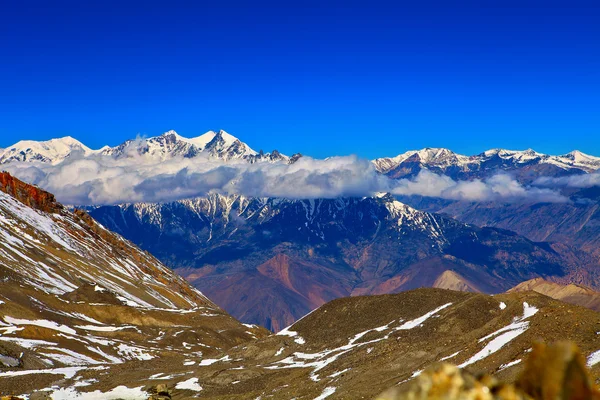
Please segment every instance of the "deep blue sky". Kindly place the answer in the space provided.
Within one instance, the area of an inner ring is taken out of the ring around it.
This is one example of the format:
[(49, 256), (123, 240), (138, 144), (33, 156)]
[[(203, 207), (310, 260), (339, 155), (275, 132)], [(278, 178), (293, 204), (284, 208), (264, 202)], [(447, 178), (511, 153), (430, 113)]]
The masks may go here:
[(299, 1), (259, 2), (210, 1), (178, 2), (38, 1), (4, 1), (0, 15), (0, 148), (22, 139), (42, 140), (71, 134), (95, 149), (105, 144), (115, 145), (138, 134), (153, 136), (171, 128), (186, 136), (195, 136), (209, 129), (225, 129), (257, 149), (299, 152), (319, 157), (353, 153), (368, 157), (394, 155), (407, 150), (429, 146), (447, 147), (470, 155), (494, 147), (522, 149), (532, 147), (541, 152), (564, 153), (575, 148), (600, 156), (600, 6), (591, 1), (389, 1)]

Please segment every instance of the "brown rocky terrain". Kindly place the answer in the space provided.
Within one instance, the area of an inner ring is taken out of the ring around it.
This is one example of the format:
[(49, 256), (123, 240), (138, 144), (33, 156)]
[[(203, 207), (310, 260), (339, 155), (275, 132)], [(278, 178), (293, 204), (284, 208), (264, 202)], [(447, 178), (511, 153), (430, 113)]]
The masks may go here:
[(209, 399), (324, 399), (373, 398), (390, 387), (406, 388), (429, 366), (441, 361), (455, 364), (471, 375), (486, 374), (505, 382), (517, 382), (534, 343), (541, 340), (550, 343), (568, 339), (578, 345), (594, 380), (600, 379), (600, 344), (597, 338), (600, 314), (588, 309), (560, 302), (534, 292), (520, 292), (493, 296), (436, 289), (420, 289), (393, 295), (365, 296), (338, 299), (324, 305), (278, 334), (240, 344), (214, 353), (210, 356), (189, 353), (165, 352), (153, 360), (130, 361), (120, 364), (105, 364), (82, 367), (76, 371), (47, 373), (36, 371), (3, 372), (0, 376), (0, 392), (10, 394), (37, 393), (122, 393), (124, 398), (144, 398), (159, 385), (165, 385), (173, 399), (188, 399), (198, 396)]
[(136, 363), (168, 357), (180, 358), (189, 355), (208, 357), (230, 347), (267, 335), (267, 331), (258, 327), (242, 325), (152, 256), (98, 224), (83, 211), (71, 212), (55, 201), (52, 195), (4, 174), (0, 174), (0, 393), (19, 394), (23, 382), (30, 383), (32, 374), (42, 382), (55, 382), (56, 376), (67, 375), (89, 368), (100, 371), (113, 364)]
[(25, 183), (6, 172), (0, 172), (0, 190), (10, 195), (14, 198), (28, 206), (43, 211), (52, 213), (61, 211), (63, 208), (61, 204), (57, 202), (53, 194), (50, 193), (31, 185)]
[(481, 292), (477, 285), (472, 282), (468, 281), (456, 272), (450, 270), (446, 270), (440, 275), (437, 278), (433, 284), (432, 287), (436, 288), (453, 290), (457, 291), (476, 292)]

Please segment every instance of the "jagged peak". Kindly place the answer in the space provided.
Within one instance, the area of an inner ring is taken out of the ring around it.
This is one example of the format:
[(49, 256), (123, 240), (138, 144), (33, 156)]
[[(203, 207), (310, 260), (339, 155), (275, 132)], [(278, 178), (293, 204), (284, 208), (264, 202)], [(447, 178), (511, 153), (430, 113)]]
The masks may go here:
[(387, 192), (377, 192), (372, 196), (379, 199), (380, 199), (384, 201), (393, 201), (394, 199), (393, 195), (391, 193)]
[(386, 192), (377, 192), (371, 197), (378, 201), (384, 203), (386, 207), (392, 216), (397, 217), (401, 214), (410, 214), (419, 213), (421, 212), (396, 199), (392, 193)]
[(525, 150), (512, 150), (501, 148), (495, 148), (483, 152), (479, 155), (488, 157), (496, 155), (501, 156), (510, 157), (526, 155), (535, 156), (544, 156), (545, 154), (537, 152), (533, 149), (529, 148)]
[[(231, 145), (237, 141), (242, 143), (238, 138), (228, 133), (224, 130), (214, 131), (210, 130), (205, 133), (199, 136), (193, 138), (185, 139), (187, 141), (195, 145), (200, 149), (204, 149), (208, 147), (210, 143), (212, 147), (217, 143), (221, 143), (227, 147), (231, 146)], [(212, 145), (211, 142), (215, 142)]]
[(161, 135), (160, 136), (164, 137), (169, 136), (173, 136), (177, 138), (186, 139), (180, 135), (174, 130), (170, 130), (165, 132)]
[(592, 156), (588, 154), (582, 152), (578, 150), (574, 150), (562, 156), (563, 157), (571, 160), (577, 162), (600, 162), (600, 157)]

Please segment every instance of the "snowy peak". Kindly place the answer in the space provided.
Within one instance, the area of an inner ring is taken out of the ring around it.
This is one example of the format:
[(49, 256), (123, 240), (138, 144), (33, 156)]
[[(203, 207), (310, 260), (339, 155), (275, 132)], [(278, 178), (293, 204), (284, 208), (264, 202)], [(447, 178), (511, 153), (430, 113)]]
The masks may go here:
[(491, 149), (474, 158), (479, 158), (483, 159), (497, 157), (508, 160), (513, 160), (522, 163), (543, 158), (543, 157), (547, 157), (543, 154), (539, 153), (532, 149), (528, 149), (523, 151), (518, 151), (502, 149)]
[(468, 161), (468, 157), (456, 154), (450, 150), (443, 148), (426, 148), (417, 152), (409, 158), (414, 158), (423, 164), (444, 165), (460, 164)]
[(179, 156), (186, 158), (192, 157), (198, 154), (201, 151), (187, 139), (179, 135), (175, 131), (171, 130), (162, 134), (162, 135), (144, 140), (140, 144), (140, 153), (149, 155), (153, 157), (157, 157), (163, 160), (167, 158)]
[(373, 161), (374, 166), (379, 172), (386, 173), (396, 168), (403, 163), (412, 164), (419, 164), (423, 166), (433, 165), (443, 167), (453, 165), (461, 165), (469, 162), (469, 157), (457, 154), (448, 149), (442, 148), (424, 148), (424, 149), (405, 152), (395, 157), (387, 158), (380, 158)]
[(164, 161), (175, 157), (192, 158), (198, 156), (226, 161), (235, 160), (243, 160), (248, 162), (267, 161), (289, 161), (288, 157), (277, 152), (269, 153), (258, 153), (234, 136), (223, 130), (217, 132), (209, 131), (197, 137), (189, 138), (179, 135), (175, 130), (170, 130), (160, 135), (149, 138), (141, 138), (129, 140), (115, 147), (106, 146), (98, 150), (92, 150), (73, 138), (69, 137), (42, 142), (30, 141), (22, 141), (6, 149), (0, 150), (0, 164), (12, 162), (39, 162), (57, 164), (76, 154), (84, 157), (91, 156), (97, 157), (108, 156), (115, 158), (129, 158), (141, 156), (149, 161)]
[(208, 151), (211, 156), (226, 160), (243, 158), (245, 156), (257, 155), (257, 153), (244, 143), (235, 137), (222, 130), (218, 131), (220, 132), (215, 133), (212, 139), (205, 146), (204, 151)]
[(214, 138), (216, 134), (216, 132), (212, 131), (209, 131), (204, 134), (194, 138), (189, 139), (185, 139), (190, 143), (196, 146), (200, 149), (204, 149), (209, 142), (211, 142)]
[(496, 148), (488, 150), (477, 155), (471, 156), (460, 155), (444, 148), (424, 148), (426, 149), (405, 152), (395, 157), (374, 159), (372, 163), (379, 172), (398, 178), (415, 173), (422, 169), (428, 169), (438, 173), (446, 173), (451, 169), (467, 172), (476, 172), (486, 170), (505, 170), (540, 164), (550, 164), (564, 170), (579, 169), (585, 172), (591, 172), (600, 169), (600, 157), (589, 156), (579, 151), (574, 151), (565, 155), (559, 156), (546, 155), (531, 149), (519, 151)]
[(571, 162), (576, 165), (588, 165), (594, 167), (600, 167), (600, 157), (597, 157), (589, 155), (577, 150), (575, 150), (567, 154), (559, 157), (566, 161), (567, 160)]
[(92, 150), (72, 137), (68, 136), (62, 138), (47, 140), (49, 141), (35, 141), (27, 140), (21, 141), (0, 151), (0, 164), (14, 161), (29, 162), (59, 163), (75, 153), (83, 155), (88, 155), (92, 153)]

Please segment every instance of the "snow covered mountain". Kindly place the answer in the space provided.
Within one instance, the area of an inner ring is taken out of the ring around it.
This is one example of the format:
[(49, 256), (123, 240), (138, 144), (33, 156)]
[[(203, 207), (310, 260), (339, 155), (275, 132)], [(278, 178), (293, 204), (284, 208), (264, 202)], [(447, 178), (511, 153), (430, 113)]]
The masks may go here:
[(130, 140), (114, 148), (107, 148), (102, 151), (102, 155), (108, 155), (118, 158), (131, 156), (132, 154), (139, 155), (145, 155), (162, 160), (177, 157), (191, 158), (199, 156), (209, 157), (227, 161), (237, 159), (252, 158), (259, 154), (238, 139), (224, 131), (215, 132), (210, 131), (198, 137), (189, 139), (181, 136), (174, 131), (169, 131), (159, 136), (146, 139), (134, 140)]
[[(215, 194), (207, 197), (164, 203), (131, 204), (90, 208), (90, 214), (108, 228), (123, 235), (154, 255), (187, 279), (230, 313), (245, 322), (257, 323), (276, 331), (328, 300), (344, 296), (387, 293), (424, 286), (467, 287), (490, 293), (505, 290), (524, 280), (539, 276), (564, 277), (578, 267), (577, 260), (563, 258), (546, 244), (535, 243), (509, 232), (490, 228), (477, 228), (440, 215), (418, 211), (383, 193), (375, 197), (304, 200), (268, 198), (249, 198), (237, 195), (225, 196)], [(450, 284), (447, 271), (454, 271)]]
[(27, 141), (22, 141), (5, 149), (0, 149), (0, 164), (6, 164), (12, 162), (38, 162), (54, 164), (58, 164), (70, 157), (110, 156), (116, 158), (124, 158), (142, 155), (158, 162), (177, 157), (191, 158), (202, 157), (224, 161), (244, 160), (252, 163), (263, 161), (273, 162), (278, 161), (287, 162), (291, 159), (275, 150), (271, 153), (257, 152), (235, 137), (222, 130), (217, 132), (209, 131), (202, 135), (194, 138), (186, 138), (171, 130), (159, 136), (145, 139), (137, 139), (129, 140), (115, 147), (106, 146), (98, 150), (92, 150), (71, 137), (50, 140), (45, 142)]
[(378, 171), (393, 178), (409, 178), (414, 176), (424, 169), (449, 176), (455, 179), (485, 178), (501, 171), (516, 171), (517, 175), (526, 180), (530, 175), (559, 176), (580, 173), (589, 173), (600, 169), (600, 157), (589, 156), (579, 151), (574, 151), (565, 155), (557, 156), (542, 154), (530, 149), (523, 151), (514, 151), (502, 149), (493, 149), (474, 156), (459, 155), (445, 148), (427, 148), (417, 151), (410, 151), (391, 158), (379, 158), (372, 161)]
[(75, 153), (84, 156), (93, 155), (94, 151), (75, 139), (69, 136), (58, 139), (54, 139), (42, 142), (27, 140), (21, 141), (4, 149), (0, 149), (0, 164), (4, 164), (15, 161), (30, 162), (35, 162), (33, 161), (55, 164), (62, 162), (68, 157)]
[[(224, 161), (244, 160), (251, 163), (264, 161), (273, 162), (281, 161), (292, 163), (302, 155), (296, 154), (289, 157), (274, 150), (269, 153), (254, 150), (234, 136), (224, 131), (209, 131), (197, 137), (187, 139), (172, 130), (155, 137), (128, 140), (115, 147), (106, 146), (94, 151), (71, 137), (66, 137), (43, 142), (29, 141), (21, 141), (0, 151), (0, 164), (15, 162), (39, 162), (57, 164), (76, 154), (84, 157), (101, 155), (122, 158), (143, 155), (160, 162), (175, 157), (193, 158), (202, 157)], [(538, 153), (533, 150), (515, 151), (503, 149), (492, 149), (473, 156), (460, 155), (446, 148), (426, 148), (419, 150), (409, 151), (394, 157), (377, 158), (371, 162), (379, 172), (394, 178), (412, 177), (423, 169), (461, 179), (480, 178), (502, 171), (535, 170), (546, 175), (562, 175), (576, 173), (589, 173), (600, 169), (600, 157), (591, 156), (576, 150), (564, 155), (555, 156)]]

